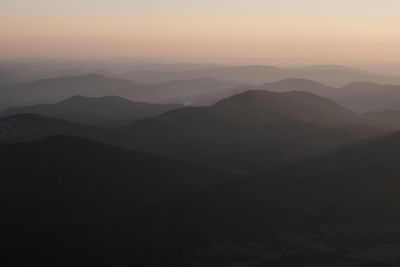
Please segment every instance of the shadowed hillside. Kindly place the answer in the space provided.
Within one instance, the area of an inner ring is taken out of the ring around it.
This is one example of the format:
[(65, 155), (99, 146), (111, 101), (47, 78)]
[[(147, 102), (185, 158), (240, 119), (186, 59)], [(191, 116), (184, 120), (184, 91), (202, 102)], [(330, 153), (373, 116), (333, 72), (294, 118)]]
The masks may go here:
[[(223, 100), (212, 106), (201, 108), (186, 108), (168, 112), (158, 117), (138, 121), (120, 130), (131, 136), (133, 148), (182, 159), (220, 166), (230, 169), (240, 168), (249, 169), (267, 169), (284, 163), (291, 162), (313, 156), (355, 143), (363, 142), (363, 134), (357, 134), (357, 115), (339, 106), (331, 101), (309, 93), (296, 92), (286, 93), (277, 93), (262, 91), (249, 91)], [(384, 132), (373, 127), (360, 127), (360, 132), (367, 133), (374, 135)]]
[(2, 219), (0, 223), (0, 230), (2, 237), (0, 244), (0, 263), (4, 266), (84, 266), (91, 265), (102, 266), (138, 264), (142, 266), (163, 266), (181, 261), (190, 256), (193, 250), (209, 242), (208, 235), (216, 236), (217, 232), (214, 227), (222, 226), (212, 214), (216, 214), (214, 206), (219, 202), (218, 184), (237, 179), (220, 172), (140, 153), (124, 150), (70, 137), (53, 137), (40, 142), (0, 146), (0, 159), (2, 163), (2, 178), (0, 182)]

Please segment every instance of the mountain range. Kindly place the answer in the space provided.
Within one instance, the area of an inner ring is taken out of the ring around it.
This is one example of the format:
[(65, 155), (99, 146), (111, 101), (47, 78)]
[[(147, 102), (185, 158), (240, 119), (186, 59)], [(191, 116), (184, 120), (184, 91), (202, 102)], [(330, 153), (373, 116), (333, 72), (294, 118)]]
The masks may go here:
[(333, 100), (337, 103), (353, 111), (361, 113), (370, 112), (378, 110), (391, 109), (399, 109), (400, 105), (400, 86), (396, 85), (387, 85), (368, 82), (352, 82), (342, 87), (337, 88), (337, 87), (330, 86), (310, 80), (302, 79), (287, 79), (279, 81), (255, 86), (248, 86), (238, 87), (205, 95), (193, 100), (194, 104), (196, 102), (209, 104), (214, 103), (231, 95), (250, 90), (264, 90), (276, 92), (280, 92), (303, 91), (312, 93)]
[(13, 84), (4, 84), (2, 89), (0, 86), (0, 107), (7, 108), (17, 106), (17, 107), (29, 105), (44, 104), (52, 104), (73, 96), (78, 95), (89, 97), (116, 96), (122, 97), (134, 101), (157, 103), (190, 103), (195, 96), (215, 91), (224, 90), (240, 85), (240, 83), (219, 81), (211, 78), (203, 78), (191, 80), (182, 80), (172, 81), (160, 84), (140, 84), (127, 80), (113, 77), (109, 77), (99, 74), (89, 74), (78, 76), (68, 76), (56, 78), (39, 80), (30, 82)]
[(259, 84), (273, 82), (291, 78), (304, 79), (308, 79), (334, 86), (343, 86), (351, 82), (358, 81), (367, 81), (379, 83), (393, 84), (400, 82), (399, 77), (392, 77), (346, 67), (342, 66), (322, 66), (300, 67), (290, 67), (284, 68), (262, 65), (250, 65), (246, 66), (218, 66), (200, 69), (189, 70), (185, 71), (135, 70), (124, 75), (125, 78), (142, 83), (160, 83), (173, 80), (190, 79), (194, 79), (204, 77), (210, 77), (224, 81), (234, 81), (249, 84)]
[[(150, 66), (144, 73), (138, 65), (124, 80), (100, 65), (95, 72), (100, 74), (82, 75), (77, 68), (65, 69), (64, 74), (80, 75), (26, 82), (8, 80), (0, 85), (0, 101), (5, 110), (0, 113), (0, 207), (2, 215), (0, 222), (0, 266), (191, 266), (244, 266), (248, 267), (295, 266), (349, 266), (356, 267), (377, 266), (394, 267), (400, 265), (400, 196), (400, 135), (399, 86), (378, 84), (370, 81), (389, 83), (395, 79), (338, 66), (319, 66), (304, 68), (279, 68), (264, 66), (227, 67), (223, 66)], [(318, 79), (308, 80), (319, 73)]]
[(183, 107), (183, 105), (175, 104), (152, 104), (140, 102), (134, 102), (120, 97), (114, 96), (94, 97), (74, 96), (54, 104), (43, 104), (24, 107), (20, 107), (8, 108), (0, 113), (0, 117), (5, 117), (17, 114), (32, 113), (79, 123), (93, 125), (101, 127), (114, 127), (129, 123), (136, 120), (160, 115), (167, 111), (178, 108)]
[(363, 118), (329, 100), (310, 93), (302, 92), (277, 93), (265, 91), (249, 91), (232, 96), (208, 107), (196, 107), (177, 109), (156, 117), (137, 121), (127, 126), (121, 127), (120, 130), (131, 137), (134, 149), (165, 155), (175, 158), (194, 161), (230, 169), (266, 169), (313, 156), (363, 141), (364, 139), (383, 134), (386, 130), (365, 123)]
[(109, 77), (98, 74), (88, 74), (90, 75), (63, 77), (36, 81), (19, 84), (6, 84), (0, 85), (0, 108), (16, 107), (40, 104), (55, 103), (76, 95), (91, 97), (97, 97), (114, 95), (134, 101), (153, 103), (177, 103), (198, 106), (211, 105), (226, 97), (250, 90), (265, 90), (277, 92), (300, 91), (310, 92), (333, 100), (339, 104), (354, 111), (363, 113), (386, 109), (399, 109), (400, 97), (400, 88), (396, 85), (388, 85), (362, 81), (358, 82), (351, 82), (339, 88), (304, 79), (292, 79), (280, 80), (260, 85), (245, 86), (243, 82), (234, 82), (227, 80), (223, 77), (215, 78), (203, 76), (191, 79), (167, 81), (162, 83), (142, 84), (123, 79)]
[(0, 91), (1, 97), (1, 101), (0, 105), (5, 107), (16, 106), (31, 105), (35, 104), (52, 103), (60, 101), (72, 96), (77, 95), (96, 97), (102, 96), (127, 94), (131, 91), (130, 89), (134, 84), (130, 81), (114, 78), (108, 78), (104, 76), (95, 74), (80, 76), (55, 78), (35, 81), (21, 84)]
[[(338, 105), (331, 100), (306, 92), (289, 92), (281, 93), (253, 90), (232, 96), (208, 107), (199, 107), (179, 108), (150, 118), (138, 120), (112, 130), (102, 129), (82, 124), (53, 119), (39, 115), (21, 114), (0, 119), (1, 139), (3, 143), (36, 140), (56, 134), (72, 135), (127, 148), (166, 156), (187, 161), (191, 161), (233, 171), (244, 171), (267, 170), (287, 163), (294, 162), (358, 143), (362, 143), (367, 139), (388, 133), (390, 129), (378, 127), (365, 118)], [(49, 106), (60, 111), (65, 112), (58, 106)], [(84, 109), (88, 109), (88, 105), (83, 104)], [(83, 99), (86, 104), (87, 99)]]

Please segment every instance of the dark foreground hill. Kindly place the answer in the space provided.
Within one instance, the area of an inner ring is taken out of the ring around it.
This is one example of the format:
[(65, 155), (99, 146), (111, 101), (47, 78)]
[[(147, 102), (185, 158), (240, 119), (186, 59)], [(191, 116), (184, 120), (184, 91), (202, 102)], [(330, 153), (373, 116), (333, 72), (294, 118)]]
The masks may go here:
[(223, 227), (215, 213), (221, 203), (218, 185), (229, 180), (233, 182), (235, 178), (220, 172), (145, 154), (121, 149), (70, 137), (59, 136), (33, 143), (26, 143), (0, 146), (1, 175), (0, 188), (2, 219), (0, 223), (1, 240), (0, 245), (0, 265), (5, 266), (117, 266), (163, 266), (167, 263), (178, 263), (187, 259), (195, 249), (209, 243), (211, 238), (216, 238), (217, 228)]
[[(400, 222), (400, 217), (398, 211), (400, 207), (400, 198), (398, 193), (400, 189), (400, 134), (396, 133), (387, 137), (361, 145), (339, 151), (287, 168), (274, 178), (268, 180), (272, 181), (269, 187), (282, 194), (279, 204), (282, 210), (295, 210), (304, 212), (303, 221), (305, 228), (301, 229), (299, 218), (294, 220), (293, 231), (297, 233), (296, 240), (307, 243), (311, 241), (310, 236), (314, 237), (314, 242), (327, 244), (342, 256), (346, 255), (339, 266), (398, 266), (400, 259), (400, 237), (398, 229)], [(255, 266), (305, 266), (320, 259), (326, 266), (331, 266), (333, 260), (326, 254), (311, 255), (307, 254), (297, 254)], [(348, 262), (351, 258), (369, 260), (368, 265), (361, 265)]]
[(297, 190), (306, 185), (307, 189), (304, 190), (304, 194), (310, 193), (309, 196), (313, 195), (315, 199), (318, 199), (318, 204), (331, 205), (333, 209), (341, 210), (360, 215), (359, 220), (365, 220), (371, 223), (376, 221), (397, 224), (400, 220), (400, 215), (396, 212), (400, 207), (398, 191), (400, 187), (400, 133), (398, 132), (386, 137), (346, 149), (331, 153), (313, 160), (302, 163), (288, 171), (288, 176), (292, 177), (296, 177)]
[(116, 129), (106, 129), (55, 119), (33, 114), (20, 114), (0, 119), (0, 143), (14, 143), (40, 140), (55, 135), (69, 135), (127, 148), (140, 150), (183, 160), (196, 162), (221, 168), (244, 171), (267, 170), (286, 163), (300, 160), (356, 143), (362, 143), (364, 139), (349, 131), (320, 124), (293, 120), (281, 120), (247, 126), (242, 126), (220, 118), (211, 113), (202, 113), (198, 114), (189, 114), (188, 119), (173, 121), (168, 120), (164, 123), (162, 118), (156, 117), (154, 125), (150, 124), (154, 121), (140, 121), (134, 131), (130, 128)]
[(43, 104), (31, 106), (10, 108), (0, 112), (0, 117), (5, 117), (17, 114), (32, 113), (79, 123), (88, 124), (104, 127), (108, 127), (119, 126), (123, 124), (127, 124), (136, 120), (159, 115), (167, 111), (178, 108), (183, 107), (183, 105), (175, 104), (154, 104), (131, 101), (120, 97), (114, 96), (94, 97), (75, 96), (64, 100), (55, 104)]
[(2, 163), (2, 177), (0, 184), (2, 219), (0, 223), (1, 239), (0, 244), (1, 262), (3, 266), (224, 266), (231, 263), (247, 266), (369, 266), (395, 266), (399, 258), (400, 244), (398, 230), (400, 223), (398, 190), (400, 138), (395, 135), (318, 158), (268, 177), (237, 178), (222, 172), (69, 137), (54, 137), (38, 142), (0, 146), (0, 159)]

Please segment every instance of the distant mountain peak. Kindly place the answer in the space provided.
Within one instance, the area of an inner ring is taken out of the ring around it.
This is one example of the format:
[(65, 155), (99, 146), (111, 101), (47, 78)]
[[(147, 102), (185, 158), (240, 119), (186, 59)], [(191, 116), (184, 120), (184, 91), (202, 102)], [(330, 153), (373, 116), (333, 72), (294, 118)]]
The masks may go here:
[(274, 97), (287, 97), (285, 96), (294, 97), (299, 96), (306, 97), (314, 99), (318, 99), (326, 101), (326, 100), (333, 103), (334, 102), (330, 100), (317, 95), (310, 92), (300, 91), (279, 92), (275, 92), (266, 90), (259, 90), (255, 89), (257, 90), (249, 90), (242, 93), (237, 94), (233, 96), (220, 101), (220, 102), (234, 100), (249, 100), (247, 101), (257, 100)]
[(304, 91), (311, 92), (318, 95), (324, 95), (324, 93), (335, 91), (337, 88), (320, 83), (309, 79), (296, 78), (292, 78), (288, 79), (282, 80), (276, 82), (266, 83), (255, 88), (262, 90), (267, 90), (275, 92), (281, 92), (300, 91)]
[(376, 83), (368, 81), (356, 81), (349, 83), (341, 88), (343, 89), (356, 89), (375, 88), (380, 85)]
[(356, 69), (349, 67), (341, 65), (313, 65), (308, 67), (309, 69), (313, 69), (330, 70), (335, 69), (340, 70), (353, 71), (357, 71)]
[(288, 78), (290, 79), (286, 79), (279, 81), (271, 83), (266, 83), (270, 85), (279, 84), (292, 84), (296, 86), (306, 85), (317, 86), (327, 86), (327, 85), (317, 82), (313, 80), (308, 79), (296, 78)]
[(117, 96), (110, 95), (106, 96), (92, 97), (80, 95), (75, 95), (53, 104), (43, 104), (20, 107), (10, 108), (0, 112), (0, 117), (5, 117), (16, 114), (30, 113), (39, 114), (54, 118), (85, 124), (94, 125), (102, 127), (112, 127), (122, 125), (136, 120), (159, 115), (167, 111), (178, 108), (183, 107), (183, 105), (177, 104), (157, 104), (133, 101)]
[(113, 101), (122, 101), (130, 103), (134, 102), (118, 96), (111, 96), (113, 95), (105, 96), (92, 97), (80, 95), (75, 95), (73, 96), (68, 98), (64, 100), (59, 102), (59, 103), (63, 103), (77, 101), (81, 101), (92, 102), (104, 100)]
[(89, 73), (89, 74), (78, 76), (74, 76), (77, 77), (82, 77), (97, 78), (107, 78), (104, 74), (96, 73)]

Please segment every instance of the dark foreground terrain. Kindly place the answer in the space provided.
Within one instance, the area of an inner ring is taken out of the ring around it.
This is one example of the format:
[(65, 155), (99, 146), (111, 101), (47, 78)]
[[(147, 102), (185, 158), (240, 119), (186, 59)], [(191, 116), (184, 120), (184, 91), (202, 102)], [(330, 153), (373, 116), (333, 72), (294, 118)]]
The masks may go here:
[(240, 177), (224, 172), (114, 147), (73, 137), (56, 136), (35, 142), (0, 146), (0, 159), (2, 163), (1, 196), (2, 215), (1, 226), (1, 262), (5, 266), (229, 266), (228, 263), (241, 263), (245, 266), (315, 266), (395, 266), (400, 254), (399, 217), (400, 134), (394, 135), (317, 158), (267, 176)]

